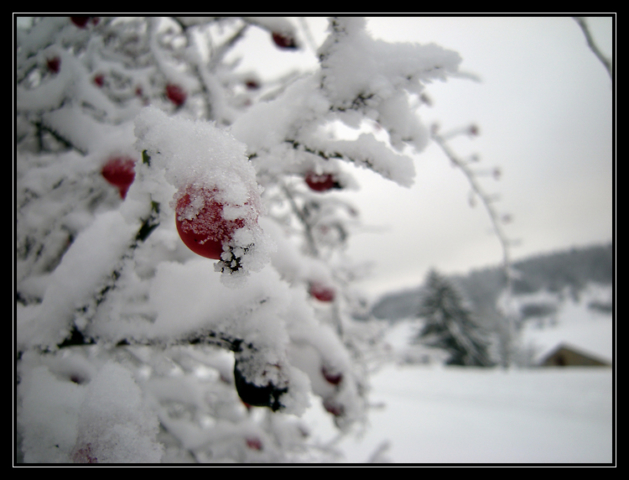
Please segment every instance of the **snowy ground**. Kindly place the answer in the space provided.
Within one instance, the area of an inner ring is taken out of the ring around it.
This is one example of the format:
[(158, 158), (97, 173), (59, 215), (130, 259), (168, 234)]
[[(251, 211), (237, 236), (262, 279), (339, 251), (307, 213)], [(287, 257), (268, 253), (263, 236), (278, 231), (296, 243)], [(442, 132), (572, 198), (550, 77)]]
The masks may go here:
[[(390, 364), (371, 378), (371, 403), (383, 406), (369, 411), (369, 424), (362, 438), (346, 436), (337, 443), (345, 455), (344, 462), (365, 463), (388, 441), (388, 447), (376, 461), (406, 463), (612, 463), (613, 437), (613, 372), (611, 368), (597, 367), (538, 368), (509, 370), (410, 365), (402, 366)], [(524, 333), (524, 341), (534, 341), (536, 346), (550, 346), (555, 342), (566, 341), (578, 345), (585, 341), (586, 350), (611, 358), (612, 332), (612, 315), (599, 315), (585, 308), (590, 298), (602, 293), (594, 290), (576, 302), (570, 299), (563, 301), (550, 327), (540, 328), (534, 325)], [(316, 404), (305, 417), (322, 442), (333, 439), (336, 433), (329, 416)], [(408, 321), (397, 324), (386, 338), (397, 351), (403, 351), (418, 324)]]
[[(370, 412), (370, 424), (363, 438), (345, 437), (339, 445), (345, 454), (344, 462), (365, 463), (384, 441), (390, 442), (383, 459), (398, 463), (604, 463), (612, 462), (612, 370), (607, 368), (540, 369), (536, 370), (490, 371), (436, 367), (410, 366), (399, 367), (391, 365), (372, 378), (372, 402), (384, 405)], [(306, 419), (316, 426), (322, 440), (334, 437), (335, 433), (331, 423), (320, 409), (312, 408)]]
[(392, 366), (384, 370), (373, 379), (373, 402), (383, 402), (384, 408), (370, 412), (370, 429), (362, 440), (344, 439), (341, 444), (346, 456), (345, 461), (361, 463), (366, 461), (384, 439), (391, 443), (385, 455), (391, 462), (416, 463), (548, 463), (612, 462), (612, 369), (553, 369), (522, 371), (472, 371), (460, 369)]

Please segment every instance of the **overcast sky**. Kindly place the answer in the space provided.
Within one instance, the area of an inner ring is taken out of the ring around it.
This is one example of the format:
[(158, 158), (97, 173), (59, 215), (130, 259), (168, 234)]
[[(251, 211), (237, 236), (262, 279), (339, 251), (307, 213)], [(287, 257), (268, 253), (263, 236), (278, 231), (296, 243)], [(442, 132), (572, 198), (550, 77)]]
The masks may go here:
[[(459, 79), (430, 84), (426, 91), (434, 103), (432, 108), (420, 107), (419, 115), (427, 124), (438, 121), (443, 131), (472, 123), (478, 124), (481, 134), (477, 138), (461, 137), (450, 145), (462, 156), (478, 154), (481, 159), (478, 169), (500, 167), (503, 174), (499, 181), (483, 176), (482, 183), (487, 192), (501, 195), (496, 209), (514, 218), (505, 228), (508, 237), (521, 243), (510, 250), (514, 260), (533, 254), (612, 240), (613, 125), (612, 118), (612, 83), (607, 71), (587, 46), (578, 24), (571, 17), (419, 17), (383, 18), (372, 19), (368, 25), (374, 36), (392, 41), (432, 42), (459, 52), (463, 59), (461, 69), (480, 76), (481, 82)], [(446, 273), (465, 273), (468, 269), (501, 264), (502, 251), (485, 211), (478, 205), (472, 209), (468, 202), (470, 188), (464, 177), (434, 144), (415, 157), (417, 175), (414, 187), (408, 190), (364, 170), (352, 169), (363, 188), (359, 193), (340, 192), (359, 206), (365, 223), (381, 230), (354, 235), (348, 253), (355, 259), (375, 262), (370, 279), (360, 285), (371, 294), (419, 285), (431, 266)], [(588, 18), (591, 29), (601, 50), (612, 57), (612, 18)], [(322, 19), (309, 19), (315, 41), (323, 38), (326, 22)]]
[[(463, 60), (461, 69), (481, 77), (481, 82), (459, 79), (429, 84), (425, 92), (433, 99), (433, 107), (422, 106), (418, 113), (427, 125), (438, 121), (443, 131), (473, 123), (480, 128), (480, 137), (461, 137), (450, 144), (460, 156), (480, 155), (479, 169), (502, 168), (499, 182), (488, 176), (481, 180), (487, 192), (501, 195), (496, 209), (514, 218), (505, 228), (508, 237), (521, 243), (510, 251), (513, 259), (533, 254), (612, 240), (613, 125), (612, 118), (612, 82), (602, 64), (588, 48), (578, 25), (571, 17), (404, 17), (371, 18), (367, 26), (375, 37), (393, 41), (434, 43), (459, 52)], [(372, 275), (359, 285), (372, 294), (419, 285), (430, 267), (446, 273), (465, 273), (468, 269), (501, 264), (502, 251), (485, 211), (479, 204), (474, 209), (469, 206), (469, 183), (434, 144), (415, 157), (417, 174), (414, 187), (407, 190), (370, 172), (347, 166), (363, 188), (358, 192), (334, 192), (356, 203), (368, 229), (353, 236), (347, 253), (355, 260), (373, 262)], [(326, 18), (307, 18), (313, 40), (309, 48), (293, 52), (274, 48), (266, 32), (252, 28), (241, 45), (245, 49), (241, 69), (255, 68), (264, 78), (274, 77), (287, 65), (316, 66), (313, 44), (318, 46), (326, 36)], [(587, 18), (597, 44), (606, 55), (612, 56), (612, 17)]]

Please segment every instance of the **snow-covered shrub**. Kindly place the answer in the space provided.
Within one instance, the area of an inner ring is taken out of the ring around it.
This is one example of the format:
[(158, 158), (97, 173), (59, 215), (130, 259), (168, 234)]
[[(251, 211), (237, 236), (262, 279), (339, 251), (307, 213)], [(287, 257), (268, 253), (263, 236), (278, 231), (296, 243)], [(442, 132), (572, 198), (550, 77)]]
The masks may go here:
[[(330, 19), (327, 40), (318, 48), (319, 69), (267, 87), (257, 72), (241, 72), (227, 54), (254, 28), (268, 31), (270, 48), (293, 50), (303, 45), (298, 29), (287, 19), (260, 17), (123, 17), (41, 17), (17, 33), (17, 219), (16, 272), (18, 429), (22, 462), (273, 462), (326, 460), (326, 450), (314, 448), (306, 428), (298, 419), (312, 401), (320, 402), (343, 432), (365, 419), (367, 386), (365, 361), (375, 339), (352, 320), (353, 309), (360, 304), (350, 285), (354, 268), (341, 253), (357, 217), (357, 209), (329, 191), (356, 187), (350, 167), (367, 168), (404, 187), (411, 186), (415, 169), (406, 149), (422, 151), (430, 137), (411, 106), (428, 81), (444, 80), (459, 67), (459, 55), (435, 45), (391, 44), (370, 38), (360, 17)], [(330, 126), (339, 121), (352, 128), (376, 121), (389, 133), (387, 142), (365, 132), (353, 140), (332, 136)], [(107, 165), (122, 164), (126, 171), (110, 174)]]

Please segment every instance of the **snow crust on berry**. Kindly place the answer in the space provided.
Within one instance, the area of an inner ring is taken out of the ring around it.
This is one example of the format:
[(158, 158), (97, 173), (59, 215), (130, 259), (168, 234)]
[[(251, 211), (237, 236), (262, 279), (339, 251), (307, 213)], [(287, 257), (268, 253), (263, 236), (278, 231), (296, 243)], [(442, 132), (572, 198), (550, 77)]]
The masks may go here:
[(256, 180), (256, 172), (245, 155), (246, 147), (229, 133), (208, 122), (194, 121), (178, 117), (171, 117), (155, 107), (148, 107), (139, 114), (135, 121), (136, 147), (141, 151), (146, 150), (151, 158), (152, 170), (163, 170), (165, 178), (177, 191), (170, 204), (171, 209), (175, 209), (180, 198), (189, 194), (190, 201), (184, 212), (178, 213), (189, 220), (204, 207), (207, 192), (212, 192), (213, 200), (223, 205), (222, 218), (231, 221), (241, 220), (243, 225), (232, 236), (229, 246), (241, 252), (240, 268), (236, 271), (221, 267), (223, 271), (223, 280), (232, 286), (240, 285), (249, 272), (261, 270), (268, 261), (268, 254), (274, 247), (257, 223), (258, 216), (262, 213), (260, 190)]
[(245, 153), (246, 147), (227, 132), (215, 126), (214, 122), (197, 121), (175, 116), (170, 116), (156, 107), (149, 106), (143, 109), (135, 120), (136, 147), (140, 151), (146, 150), (157, 168), (163, 168), (166, 173), (166, 179), (177, 189), (192, 185), (219, 189), (218, 199), (230, 204), (241, 205), (248, 201), (249, 190), (257, 190), (255, 182), (255, 170), (248, 162)]
[[(222, 204), (215, 200), (216, 191), (189, 186), (176, 192), (173, 201), (178, 230), (182, 236), (182, 240), (194, 251), (208, 258), (220, 258), (224, 248), (227, 255), (228, 246), (233, 240), (235, 230), (242, 228), (245, 224), (245, 220), (240, 218), (240, 213), (237, 207)], [(240, 246), (231, 251), (236, 258), (242, 258), (245, 252)], [(257, 219), (257, 213), (253, 210), (250, 222), (254, 224)], [(237, 242), (236, 244), (252, 244), (253, 240), (249, 242)], [(195, 238), (193, 242), (188, 236)]]

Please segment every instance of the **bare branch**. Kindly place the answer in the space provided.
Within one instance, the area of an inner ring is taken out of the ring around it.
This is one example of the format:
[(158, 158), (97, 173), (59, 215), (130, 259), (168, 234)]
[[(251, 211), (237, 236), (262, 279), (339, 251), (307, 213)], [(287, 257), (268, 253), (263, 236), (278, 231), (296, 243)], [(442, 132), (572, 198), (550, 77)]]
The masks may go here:
[(303, 212), (296, 203), (294, 198), (289, 188), (282, 184), (281, 186), (283, 191), (291, 206), (293, 212), (300, 221), (304, 228), (304, 234), (306, 238), (310, 253), (313, 257), (318, 258), (319, 254), (314, 237), (312, 231), (312, 227), (309, 221), (305, 217)]
[(500, 314), (505, 320), (504, 324), (499, 325), (502, 356), (502, 363), (505, 368), (509, 366), (512, 346), (514, 340), (516, 319), (513, 317), (512, 296), (513, 271), (511, 267), (510, 252), (509, 247), (513, 244), (507, 238), (501, 224), (501, 218), (494, 206), (495, 198), (485, 193), (476, 178), (474, 171), (469, 168), (469, 163), (459, 158), (448, 146), (445, 139), (433, 129), (432, 138), (456, 167), (464, 173), (472, 189), (473, 193), (480, 198), (490, 218), (493, 230), (500, 242), (503, 254), (503, 270), (506, 294), (506, 310)]
[(501, 218), (494, 206), (496, 198), (484, 192), (477, 180), (474, 171), (469, 168), (468, 163), (460, 159), (450, 148), (446, 143), (446, 139), (437, 133), (433, 133), (432, 138), (456, 167), (458, 167), (465, 175), (473, 191), (481, 200), (490, 218), (493, 230), (500, 242), (503, 253), (503, 266), (505, 273), (505, 278), (506, 284), (509, 289), (511, 284), (509, 242), (503, 229), (501, 223)]
[(610, 60), (604, 56), (594, 41), (588, 26), (584, 17), (573, 17), (580, 27), (586, 39), (588, 47), (605, 67), (611, 79), (613, 79), (612, 64)]

